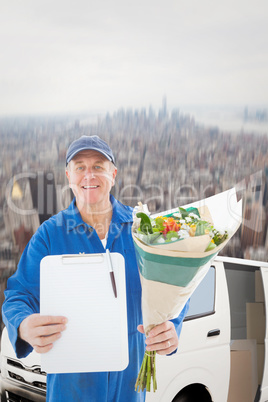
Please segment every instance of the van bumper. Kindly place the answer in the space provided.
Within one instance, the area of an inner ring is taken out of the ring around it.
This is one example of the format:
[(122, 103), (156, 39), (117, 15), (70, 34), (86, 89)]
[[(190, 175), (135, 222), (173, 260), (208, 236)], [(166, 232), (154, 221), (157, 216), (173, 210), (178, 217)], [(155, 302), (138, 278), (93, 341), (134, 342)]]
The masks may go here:
[(15, 381), (8, 379), (4, 379), (0, 374), (0, 383), (1, 399), (0, 397), (1, 402), (19, 402), (23, 401), (34, 402), (46, 402), (46, 392), (27, 385), (28, 384), (22, 384)]

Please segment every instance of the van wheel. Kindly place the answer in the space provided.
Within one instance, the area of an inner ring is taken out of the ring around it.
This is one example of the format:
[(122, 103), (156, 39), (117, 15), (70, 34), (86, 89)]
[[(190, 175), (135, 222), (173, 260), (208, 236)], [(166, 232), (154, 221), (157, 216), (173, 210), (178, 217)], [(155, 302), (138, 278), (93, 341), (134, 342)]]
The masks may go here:
[(211, 396), (207, 390), (203, 385), (199, 384), (194, 384), (192, 385), (187, 387), (178, 393), (178, 395), (174, 398), (172, 402), (197, 402), (195, 401), (202, 402), (212, 402)]
[(182, 393), (182, 395), (175, 397), (172, 402), (191, 402), (191, 400), (193, 401), (189, 395), (183, 395)]

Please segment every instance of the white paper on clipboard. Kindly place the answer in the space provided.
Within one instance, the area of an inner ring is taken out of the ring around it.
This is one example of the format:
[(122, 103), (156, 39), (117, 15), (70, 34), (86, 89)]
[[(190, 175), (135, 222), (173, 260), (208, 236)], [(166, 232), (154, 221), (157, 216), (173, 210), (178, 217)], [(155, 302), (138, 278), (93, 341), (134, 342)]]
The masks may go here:
[(49, 373), (93, 372), (110, 371), (120, 371), (126, 368), (128, 364), (128, 340), (125, 271), (124, 257), (118, 253), (110, 253), (115, 277), (117, 293), (117, 298), (115, 298), (109, 272), (106, 254), (92, 254), (70, 255), (47, 256), (42, 259), (40, 267), (40, 314), (45, 315), (60, 315), (68, 317), (67, 329), (62, 332), (62, 337), (54, 343), (53, 348), (47, 353), (41, 355), (41, 369)]

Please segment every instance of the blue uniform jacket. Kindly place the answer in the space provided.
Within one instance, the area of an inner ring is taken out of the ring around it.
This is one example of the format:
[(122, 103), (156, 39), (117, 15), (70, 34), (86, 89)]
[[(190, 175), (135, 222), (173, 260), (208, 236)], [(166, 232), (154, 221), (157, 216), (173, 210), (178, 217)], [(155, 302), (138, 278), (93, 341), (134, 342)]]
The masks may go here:
[[(111, 195), (111, 201), (113, 208), (112, 220), (110, 225), (106, 247), (112, 252), (119, 252), (125, 257), (127, 300), (129, 351), (129, 366), (123, 371), (119, 372), (47, 374), (47, 401), (64, 402), (82, 401), (89, 402), (136, 402), (145, 400), (145, 392), (139, 393), (134, 391), (135, 382), (141, 365), (145, 349), (144, 336), (137, 331), (137, 326), (142, 323), (141, 302), (141, 288), (134, 247), (131, 234), (132, 218), (133, 209), (122, 204)], [(18, 337), (18, 328), (20, 324), (28, 315), (39, 312), (39, 284), (40, 278), (39, 269), (41, 259), (47, 255), (88, 253), (101, 253), (105, 252), (103, 245), (94, 229), (83, 221), (75, 203), (75, 198), (69, 207), (52, 217), (40, 226), (25, 249), (19, 263), (17, 271), (8, 281), (2, 310), (4, 322), (7, 328), (11, 342), (18, 358), (25, 357), (32, 351), (32, 347)], [(187, 310), (187, 304), (179, 317), (173, 321), (179, 336), (181, 330), (182, 322)]]

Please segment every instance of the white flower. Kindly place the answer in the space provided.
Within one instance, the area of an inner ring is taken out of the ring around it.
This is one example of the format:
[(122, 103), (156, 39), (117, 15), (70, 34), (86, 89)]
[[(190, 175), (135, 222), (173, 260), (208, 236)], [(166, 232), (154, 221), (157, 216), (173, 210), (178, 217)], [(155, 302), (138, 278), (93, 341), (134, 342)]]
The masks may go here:
[(193, 213), (189, 213), (189, 216), (194, 219), (200, 220), (199, 216)]
[(159, 238), (157, 241), (158, 244), (165, 243), (165, 239), (163, 238)]
[(186, 238), (188, 238), (190, 236), (187, 230), (185, 230), (181, 229), (179, 232), (179, 237), (183, 239)]
[(191, 222), (192, 221), (191, 217), (186, 217), (185, 220), (187, 223)]
[(182, 217), (181, 213), (177, 212), (172, 215), (178, 218), (181, 218)]
[(218, 230), (218, 234), (222, 236), (225, 234), (224, 230)]
[(180, 219), (180, 223), (183, 224), (185, 223), (185, 219)]
[(181, 230), (179, 231), (184, 230), (189, 231), (190, 229), (190, 228), (187, 224), (183, 224), (181, 227)]

